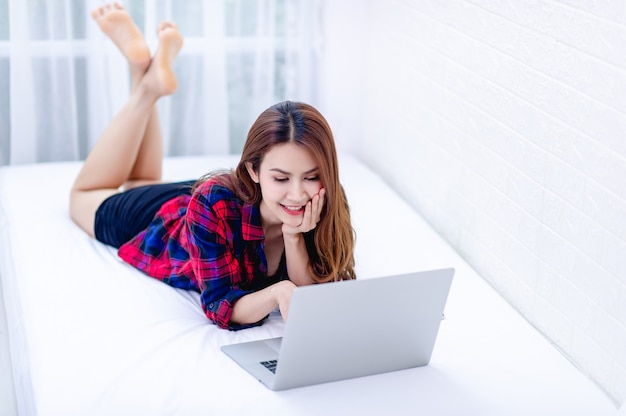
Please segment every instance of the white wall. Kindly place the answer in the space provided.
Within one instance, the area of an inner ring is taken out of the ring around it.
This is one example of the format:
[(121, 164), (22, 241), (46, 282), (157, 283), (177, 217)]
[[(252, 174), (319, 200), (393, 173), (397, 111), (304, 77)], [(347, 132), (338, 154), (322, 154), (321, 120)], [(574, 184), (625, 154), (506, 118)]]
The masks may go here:
[(322, 107), (344, 141), (352, 125), (359, 138), (342, 142), (339, 146), (352, 151), (381, 173), (499, 292), (618, 403), (626, 399), (626, 3), (622, 1), (548, 0), (516, 1), (483, 0), (377, 1), (342, 0), (324, 2), (326, 42)]
[(351, 152), (363, 142), (363, 118), (368, 70), (366, 66), (368, 44), (366, 35), (369, 21), (367, 2), (355, 0), (321, 1), (320, 22), (321, 40), (318, 45), (317, 68), (319, 76), (316, 101), (312, 103), (324, 114), (331, 126), (335, 137), (338, 151)]

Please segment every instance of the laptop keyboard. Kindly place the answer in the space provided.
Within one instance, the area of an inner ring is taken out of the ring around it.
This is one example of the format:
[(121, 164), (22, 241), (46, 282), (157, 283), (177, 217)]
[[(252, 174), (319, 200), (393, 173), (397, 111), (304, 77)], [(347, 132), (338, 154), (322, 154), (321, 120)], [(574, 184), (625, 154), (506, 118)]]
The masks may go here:
[(277, 360), (267, 360), (269, 361), (265, 361), (259, 362), (274, 374), (276, 372)]

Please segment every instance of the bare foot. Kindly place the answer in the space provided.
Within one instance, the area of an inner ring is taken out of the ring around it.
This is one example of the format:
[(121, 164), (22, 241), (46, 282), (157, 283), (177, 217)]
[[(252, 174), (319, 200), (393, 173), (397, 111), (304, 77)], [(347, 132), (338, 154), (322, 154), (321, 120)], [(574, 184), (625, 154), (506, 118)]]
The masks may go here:
[(126, 10), (119, 3), (115, 2), (113, 4), (109, 3), (92, 11), (92, 16), (104, 33), (112, 40), (129, 62), (132, 77), (140, 77), (146, 70), (150, 64), (150, 51), (144, 38), (143, 35)]
[(145, 81), (150, 83), (157, 90), (160, 95), (168, 95), (173, 93), (178, 88), (177, 80), (173, 71), (172, 65), (182, 46), (183, 42), (183, 38), (175, 24), (166, 20), (160, 24), (157, 30), (159, 41), (159, 45), (154, 55), (151, 63), (145, 76)]

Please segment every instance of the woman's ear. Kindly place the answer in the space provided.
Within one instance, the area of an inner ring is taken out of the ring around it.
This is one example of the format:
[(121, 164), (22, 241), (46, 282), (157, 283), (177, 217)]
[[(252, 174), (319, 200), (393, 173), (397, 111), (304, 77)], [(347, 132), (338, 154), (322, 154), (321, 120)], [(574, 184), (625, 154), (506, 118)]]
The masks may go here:
[(259, 182), (259, 178), (257, 173), (254, 169), (253, 164), (250, 162), (246, 162), (245, 165), (248, 172), (253, 181), (258, 184)]

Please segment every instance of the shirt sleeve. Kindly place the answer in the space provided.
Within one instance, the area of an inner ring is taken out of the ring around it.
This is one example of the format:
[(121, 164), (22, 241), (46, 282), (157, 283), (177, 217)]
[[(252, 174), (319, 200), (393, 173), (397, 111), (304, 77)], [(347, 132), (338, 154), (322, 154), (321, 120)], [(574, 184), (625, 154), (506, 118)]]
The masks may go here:
[(199, 287), (202, 306), (207, 318), (222, 328), (236, 330), (258, 325), (262, 321), (249, 325), (241, 325), (230, 322), (234, 303), (240, 298), (252, 292), (241, 288), (244, 278), (240, 265), (240, 260), (235, 254), (233, 243), (238, 230), (233, 230), (233, 210), (226, 199), (217, 197), (210, 193), (214, 191), (210, 188), (208, 196), (203, 192), (195, 192), (188, 206), (186, 222), (186, 230), (188, 234), (190, 262)]

